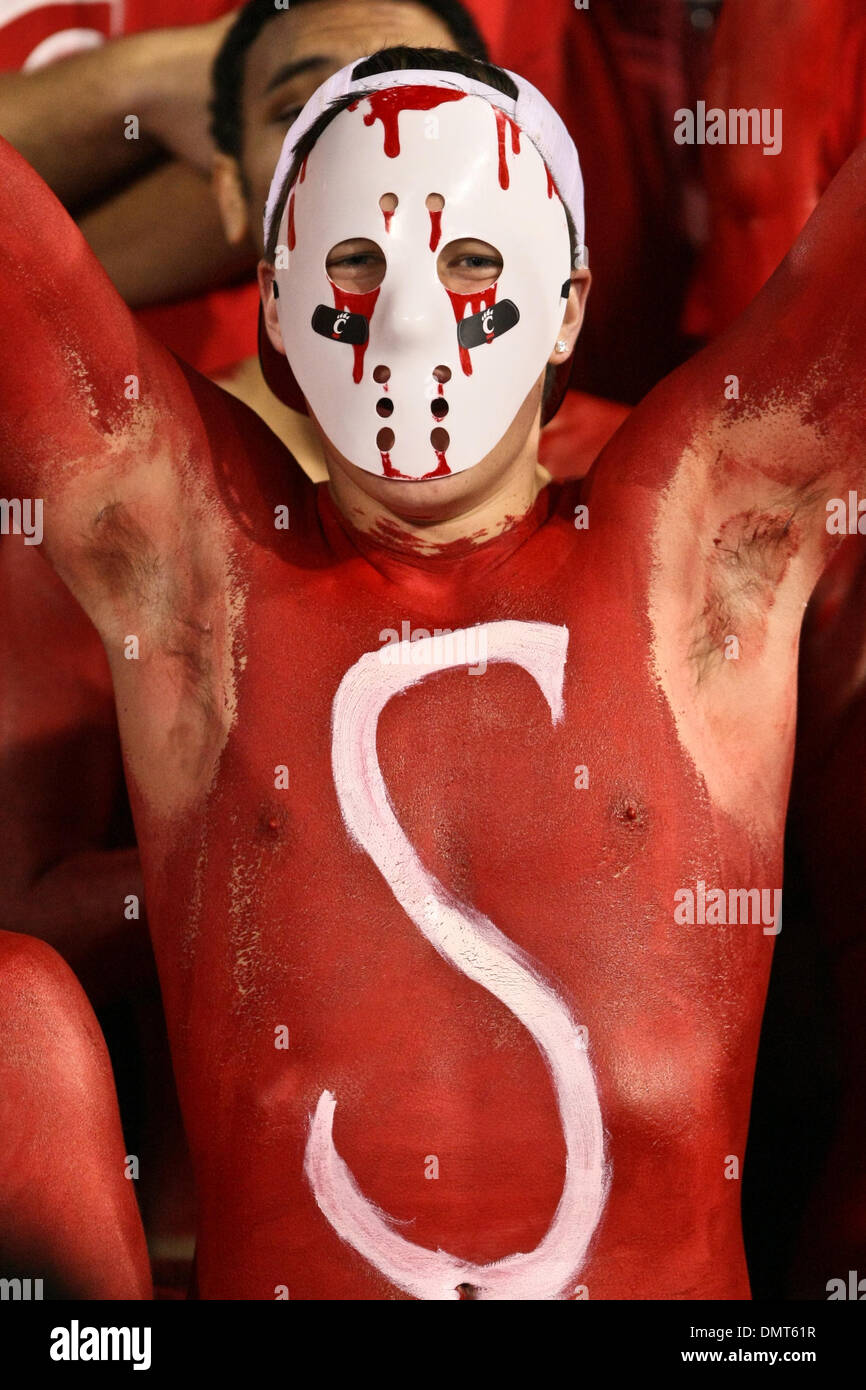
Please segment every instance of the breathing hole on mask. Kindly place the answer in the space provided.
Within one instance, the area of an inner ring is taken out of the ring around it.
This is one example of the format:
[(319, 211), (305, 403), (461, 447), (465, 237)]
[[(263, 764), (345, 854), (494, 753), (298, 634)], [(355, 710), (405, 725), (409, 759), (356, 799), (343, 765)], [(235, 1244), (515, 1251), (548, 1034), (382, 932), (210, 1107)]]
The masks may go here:
[(451, 378), (451, 369), (444, 365), (439, 365), (433, 369), (432, 375), (436, 381), (443, 384), (448, 382)]
[(432, 447), (438, 452), (445, 452), (448, 448), (450, 444), (450, 436), (444, 428), (438, 427), (431, 430), (430, 440)]
[(445, 201), (443, 196), (438, 193), (429, 193), (425, 201), (425, 205), (429, 212), (444, 210)]
[(384, 217), (384, 225), (386, 233), (390, 233), (392, 219), (399, 202), (397, 195), (393, 193), (384, 193), (379, 200), (379, 205)]
[(379, 430), (376, 437), (376, 443), (380, 452), (387, 452), (391, 450), (395, 441), (395, 435), (393, 429), (386, 427)]
[(355, 237), (344, 240), (332, 247), (325, 260), (326, 273), (335, 286), (343, 290), (358, 294), (366, 294), (379, 287), (384, 279), (386, 268), (386, 258), (380, 246), (368, 238)]
[(437, 273), (443, 286), (453, 293), (465, 295), (480, 295), (497, 282), (503, 272), (503, 258), (493, 245), (477, 238), (466, 237), (449, 242), (440, 252), (437, 259)]
[(449, 404), (445, 399), (437, 398), (431, 402), (431, 411), (434, 417), (438, 420), (443, 419), (449, 412)]
[(378, 384), (382, 384), (387, 383), (390, 378), (391, 373), (389, 368), (384, 365), (377, 365), (373, 371), (373, 380)]
[(386, 397), (382, 397), (376, 404), (376, 411), (380, 417), (390, 417), (394, 409), (393, 401)]

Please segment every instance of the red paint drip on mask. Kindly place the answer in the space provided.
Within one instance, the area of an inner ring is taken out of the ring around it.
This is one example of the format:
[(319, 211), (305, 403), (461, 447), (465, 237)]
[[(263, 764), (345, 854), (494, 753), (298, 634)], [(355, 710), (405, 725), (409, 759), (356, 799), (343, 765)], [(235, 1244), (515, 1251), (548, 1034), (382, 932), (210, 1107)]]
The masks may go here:
[(438, 388), (437, 393), (440, 397), (444, 395), (444, 387), (442, 382), (438, 382)]
[(429, 246), (431, 251), (436, 251), (441, 237), (441, 227), (442, 209), (439, 210), (429, 210), (431, 224), (431, 228)]
[[(387, 157), (395, 158), (400, 154), (399, 130), (398, 119), (402, 110), (429, 110), (438, 105), (465, 98), (465, 92), (433, 86), (414, 85), (375, 92), (368, 97), (369, 110), (364, 116), (364, 123), (370, 127), (377, 119), (382, 121), (384, 132), (384, 151)], [(348, 109), (355, 109), (358, 103), (353, 103)]]
[[(491, 308), (496, 302), (497, 282), (489, 287), (474, 294), (463, 294), (449, 290), (446, 290), (452, 305), (456, 320), (459, 324), (466, 315), (466, 307), (470, 308), (472, 314), (480, 312), (482, 307)], [(472, 374), (472, 367), (469, 350), (460, 343), (459, 351), (462, 370), (467, 376)], [(493, 334), (487, 336), (488, 343), (492, 340)]]
[[(358, 293), (345, 290), (330, 281), (334, 297), (335, 310), (339, 311), (344, 309), (363, 316), (370, 322), (380, 291), (380, 285), (370, 292)], [(357, 384), (362, 380), (364, 359), (369, 339), (365, 342), (353, 345), (354, 358), (353, 381)], [(335, 338), (339, 335), (331, 335)]]
[(501, 110), (494, 107), (494, 113), (496, 118), (500, 185), (503, 189), (509, 189), (510, 179), (506, 156), (506, 126), (511, 127), (511, 146), (513, 154), (518, 154), (520, 150), (520, 130), (516, 123)]
[(443, 451), (435, 450), (437, 461), (437, 468), (422, 476), (425, 478), (434, 478), (436, 477), (450, 475), (451, 471)]
[(552, 174), (545, 163), (545, 170), (547, 178), (547, 194), (549, 199), (552, 198), (556, 189)]
[(289, 199), (288, 214), (287, 239), (287, 244), (289, 251), (295, 250), (296, 240), (294, 213), (294, 189), (290, 195)]
[(303, 183), (305, 178), (309, 154), (303, 158), (300, 168), (298, 182)]
[(394, 214), (394, 210), (388, 210), (382, 209), (385, 225), (385, 229), (386, 233), (390, 233), (390, 224)]
[(380, 454), (382, 461), (384, 476), (396, 479), (409, 479), (411, 475), (406, 475), (392, 465), (389, 452), (380, 450)]

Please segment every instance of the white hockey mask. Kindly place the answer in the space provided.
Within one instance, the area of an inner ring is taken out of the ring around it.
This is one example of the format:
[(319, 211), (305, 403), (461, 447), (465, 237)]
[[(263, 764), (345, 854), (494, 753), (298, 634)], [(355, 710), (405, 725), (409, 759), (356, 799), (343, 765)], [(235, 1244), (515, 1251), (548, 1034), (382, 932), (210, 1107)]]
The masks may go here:
[[(572, 253), (565, 211), (547, 166), (531, 140), (493, 101), (458, 89), (454, 86), (395, 86), (375, 91), (339, 114), (317, 140), (287, 199), (280, 226), (276, 268), (277, 312), (290, 369), (328, 439), (347, 460), (373, 475), (416, 480), (455, 474), (478, 464), (504, 436), (553, 351), (560, 331), (570, 282)], [(437, 272), (437, 255), (446, 244), (465, 237), (487, 242), (500, 252), (504, 268), (494, 284), (468, 296), (445, 289)], [(383, 251), (387, 266), (380, 287), (364, 295), (337, 287), (326, 273), (326, 260), (334, 245), (357, 237), (374, 241)], [(386, 193), (397, 197), (395, 210), (385, 213), (379, 203)], [(431, 193), (445, 200), (441, 212), (427, 210)]]

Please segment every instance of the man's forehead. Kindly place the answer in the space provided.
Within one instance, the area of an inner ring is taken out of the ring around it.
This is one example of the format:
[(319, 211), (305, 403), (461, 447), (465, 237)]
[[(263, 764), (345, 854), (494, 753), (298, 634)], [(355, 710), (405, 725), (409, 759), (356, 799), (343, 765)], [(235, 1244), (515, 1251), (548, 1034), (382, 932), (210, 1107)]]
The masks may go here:
[(564, 210), (537, 147), (502, 110), (480, 95), (469, 95), (454, 87), (405, 86), (374, 91), (337, 115), (319, 137), (302, 166), (283, 210), (283, 233), (288, 240), (320, 245), (358, 236), (380, 241), (384, 233), (391, 247), (417, 245), (418, 236), (474, 237), (502, 247), (507, 241), (513, 256), (515, 236), (560, 223), (565, 246), (568, 234)]
[(245, 88), (248, 95), (260, 97), (288, 81), (306, 79), (311, 92), (327, 77), (349, 63), (381, 48), (405, 44), (412, 46), (453, 47), (454, 40), (445, 24), (424, 6), (408, 0), (310, 0), (282, 13), (267, 24), (251, 46), (246, 65)]
[[(493, 168), (500, 186), (507, 189), (515, 157), (544, 164), (534, 146), (505, 114), (481, 96), (465, 94), (457, 88), (430, 85), (384, 89), (359, 98), (335, 117), (314, 145), (306, 162), (339, 197), (341, 191), (382, 182), (381, 192), (388, 192), (391, 184), (435, 180), (427, 191), (468, 190), (473, 177)], [(341, 171), (339, 180), (323, 177), (328, 169)]]

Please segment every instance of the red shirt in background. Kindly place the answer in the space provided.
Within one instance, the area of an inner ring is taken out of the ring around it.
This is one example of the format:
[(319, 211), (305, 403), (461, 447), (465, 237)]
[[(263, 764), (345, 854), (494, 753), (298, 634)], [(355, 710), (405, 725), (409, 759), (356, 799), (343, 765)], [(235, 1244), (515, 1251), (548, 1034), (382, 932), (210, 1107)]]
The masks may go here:
[(205, 22), (217, 18), (233, 7), (228, 0), (188, 0), (181, 6), (177, 0), (79, 0), (75, 3), (54, 3), (50, 0), (0, 0), (0, 70), (34, 69), (65, 56), (96, 46), (104, 40), (149, 29)]

